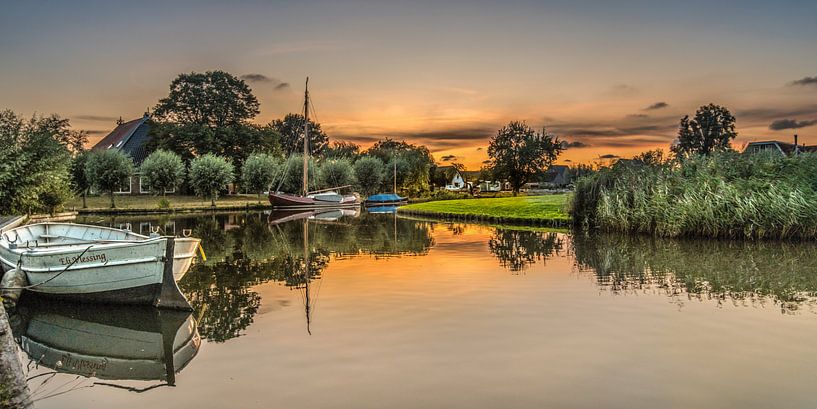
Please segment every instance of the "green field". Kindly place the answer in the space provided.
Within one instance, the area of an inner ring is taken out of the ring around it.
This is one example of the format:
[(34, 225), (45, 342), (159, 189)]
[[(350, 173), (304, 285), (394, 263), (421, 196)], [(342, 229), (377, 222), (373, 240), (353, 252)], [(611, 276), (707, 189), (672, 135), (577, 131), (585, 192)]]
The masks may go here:
[(565, 210), (568, 194), (557, 194), (559, 195), (525, 196), (498, 198), (444, 200), (413, 204), (401, 207), (399, 211), (404, 213), (448, 217), (461, 217), (478, 220), (509, 222), (538, 223), (553, 224), (559, 225), (568, 223), (569, 217)]

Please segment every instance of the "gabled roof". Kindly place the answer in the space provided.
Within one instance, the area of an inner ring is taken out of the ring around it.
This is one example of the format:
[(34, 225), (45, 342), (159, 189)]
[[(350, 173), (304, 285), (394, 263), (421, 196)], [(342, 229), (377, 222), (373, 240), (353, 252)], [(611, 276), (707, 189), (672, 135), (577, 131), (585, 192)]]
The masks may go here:
[(148, 134), (150, 127), (148, 123), (149, 116), (146, 115), (141, 118), (132, 120), (118, 125), (114, 130), (92, 147), (92, 150), (118, 149), (127, 154), (131, 157), (137, 166), (148, 156), (146, 145), (149, 138)]
[[(748, 149), (755, 146), (772, 145), (776, 145), (784, 154), (788, 156), (792, 155), (795, 151), (795, 145), (791, 143), (784, 142), (775, 140), (770, 140), (768, 141), (757, 141), (748, 143), (743, 151), (750, 150)], [(812, 145), (810, 146), (806, 145), (798, 144), (796, 149), (800, 152), (817, 152), (817, 145)]]

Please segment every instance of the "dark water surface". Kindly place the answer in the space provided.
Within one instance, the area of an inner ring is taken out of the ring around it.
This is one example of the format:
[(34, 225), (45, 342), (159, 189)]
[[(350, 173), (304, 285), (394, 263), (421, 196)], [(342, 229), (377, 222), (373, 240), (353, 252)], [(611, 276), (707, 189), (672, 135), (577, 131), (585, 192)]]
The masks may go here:
[[(553, 407), (576, 408), (804, 408), (817, 406), (816, 246), (812, 244), (675, 241), (615, 236), (573, 236), (565, 232), (432, 222), (378, 214), (273, 223), (264, 212), (211, 215), (119, 218), (89, 217), (79, 222), (116, 226), (127, 224), (145, 233), (157, 225), (174, 235), (190, 228), (203, 242), (208, 261), (196, 264), (179, 284), (195, 308), (194, 314), (158, 314), (151, 309), (43, 305), (29, 302), (14, 318), (15, 334), (30, 355), (24, 355), (30, 387), (41, 408), (532, 408)], [(79, 347), (85, 354), (65, 354)]]

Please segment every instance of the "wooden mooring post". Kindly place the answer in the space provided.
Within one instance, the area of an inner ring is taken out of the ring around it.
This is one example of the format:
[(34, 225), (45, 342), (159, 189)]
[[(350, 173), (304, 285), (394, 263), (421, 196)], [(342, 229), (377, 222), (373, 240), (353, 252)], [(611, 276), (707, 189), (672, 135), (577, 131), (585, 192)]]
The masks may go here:
[(16, 343), (15, 343), (5, 308), (0, 301), (0, 407), (16, 409), (21, 408), (32, 408), (33, 404), (19, 357)]

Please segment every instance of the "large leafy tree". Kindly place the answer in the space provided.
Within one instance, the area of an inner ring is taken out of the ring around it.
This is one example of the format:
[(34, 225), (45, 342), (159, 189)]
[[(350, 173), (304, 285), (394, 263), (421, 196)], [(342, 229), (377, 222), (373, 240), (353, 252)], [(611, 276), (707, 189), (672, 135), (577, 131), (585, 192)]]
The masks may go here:
[[(46, 117), (36, 116), (25, 120), (10, 110), (0, 111), (0, 214), (19, 213), (30, 213), (38, 211), (51, 211), (62, 204), (68, 191), (71, 155), (71, 150), (81, 145), (72, 142), (72, 136), (85, 135), (70, 130), (68, 121), (54, 115)], [(60, 194), (53, 195), (48, 192), (56, 192)]]
[(92, 186), (101, 192), (108, 192), (111, 202), (111, 208), (115, 208), (115, 192), (119, 190), (123, 185), (130, 182), (129, 179), (133, 172), (133, 161), (129, 156), (117, 149), (109, 149), (105, 150), (92, 151), (86, 163), (86, 178), (90, 181)]
[(360, 155), (360, 146), (352, 142), (342, 141), (335, 141), (326, 147), (324, 154), (325, 158), (330, 159), (345, 159), (351, 161), (355, 161)]
[(153, 115), (156, 119), (185, 125), (194, 124), (217, 128), (245, 123), (260, 113), (258, 100), (253, 94), (249, 86), (242, 80), (224, 71), (210, 71), (203, 73), (192, 72), (188, 74), (181, 74), (171, 82), (169, 96), (161, 99), (154, 109)]
[(433, 171), (436, 167), (434, 159), (427, 147), (411, 144), (404, 141), (397, 141), (387, 138), (377, 142), (365, 152), (365, 154), (379, 159), (386, 165), (387, 179), (391, 181), (391, 172), (396, 162), (398, 169), (398, 187), (412, 195), (418, 195), (429, 190), (429, 182)]
[(737, 135), (735, 128), (735, 118), (727, 108), (713, 104), (702, 106), (697, 110), (693, 119), (685, 115), (680, 121), (678, 138), (671, 148), (673, 152), (682, 157), (697, 154), (707, 155), (713, 152), (731, 150), (731, 142)]
[(518, 193), (521, 187), (535, 176), (549, 167), (556, 159), (563, 149), (559, 139), (545, 130), (538, 132), (523, 122), (513, 121), (501, 129), (497, 133), (490, 141), (488, 149), (488, 154), (491, 161), (490, 166), (495, 177), (506, 179), (510, 182), (514, 195)]
[[(303, 153), (304, 131), (305, 117), (300, 114), (295, 114), (289, 113), (282, 119), (273, 120), (270, 126), (280, 134), (281, 140), (281, 147), (285, 153)], [(322, 156), (328, 145), (328, 137), (319, 124), (309, 119), (309, 151), (311, 156)]]
[(185, 174), (185, 166), (181, 158), (175, 153), (165, 150), (157, 150), (150, 154), (143, 162), (140, 167), (141, 178), (144, 178), (151, 191), (155, 194), (161, 194), (163, 197), (167, 191), (172, 190), (179, 186), (184, 178)]
[(169, 95), (158, 102), (154, 110), (149, 150), (163, 149), (173, 151), (187, 161), (204, 154), (213, 154), (229, 158), (235, 166), (240, 167), (249, 155), (254, 152), (278, 153), (280, 149), (280, 137), (277, 131), (269, 125), (263, 126), (249, 123), (259, 112), (259, 104), (248, 85), (242, 80), (222, 71), (213, 71), (204, 73), (181, 74), (171, 83)]
[(234, 167), (229, 161), (222, 157), (211, 154), (207, 154), (191, 161), (188, 178), (190, 185), (197, 195), (211, 200), (211, 206), (215, 207), (215, 202), (218, 197), (219, 192), (225, 188), (227, 184), (232, 183), (234, 179)]

